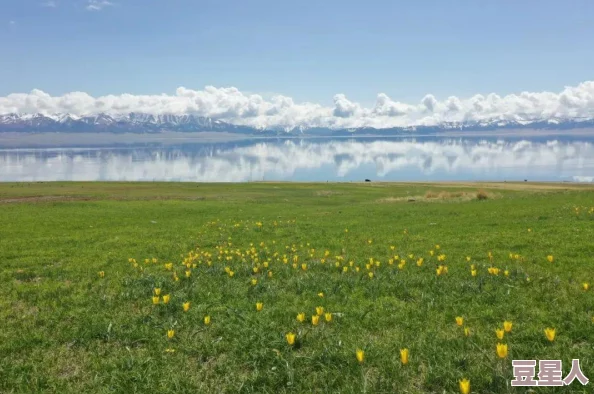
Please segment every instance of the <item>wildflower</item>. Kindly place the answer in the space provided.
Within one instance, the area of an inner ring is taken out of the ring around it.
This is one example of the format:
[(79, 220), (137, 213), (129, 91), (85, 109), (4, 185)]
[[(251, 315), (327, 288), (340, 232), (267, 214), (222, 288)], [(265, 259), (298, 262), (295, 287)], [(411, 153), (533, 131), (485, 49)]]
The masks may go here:
[(470, 334), (470, 329), (467, 327), (465, 327), (464, 330), (464, 334), (467, 338)]
[(435, 254), (434, 250), (432, 250), (428, 253), (430, 253), (430, 256), (434, 256), (434, 252)]
[(500, 357), (498, 358), (503, 358), (507, 357), (508, 351), (508, 346), (507, 344), (497, 343), (496, 349), (497, 355)]
[(324, 297), (324, 293), (323, 292), (319, 292), (321, 293), (318, 293), (318, 296), (322, 298)]
[(435, 249), (439, 250), (440, 249), (440, 245), (438, 243), (436, 246), (435, 244)]
[(152, 299), (152, 301), (154, 305), (158, 305), (160, 300), (161, 299), (157, 296), (153, 296)]
[(324, 308), (322, 306), (318, 306), (317, 308), (316, 306), (316, 313), (319, 317), (320, 316), (324, 313)]
[(423, 264), (424, 260), (423, 258), (419, 258), (417, 261), (417, 263), (416, 263), (418, 267), (421, 267)]
[(301, 265), (301, 269), (304, 271), (308, 270), (307, 269), (307, 265), (308, 264), (304, 263)]
[(467, 262), (470, 262), (471, 261), (471, 257), (469, 256), (467, 256), (466, 259)]
[(371, 244), (372, 242), (372, 241), (370, 238), (368, 241), (368, 244)]
[(191, 270), (186, 270), (185, 273), (185, 275), (188, 279), (191, 275)]
[(263, 303), (261, 302), (257, 302), (256, 305), (256, 310), (259, 311), (257, 312), (262, 311), (263, 307)]
[(456, 323), (458, 326), (462, 326), (464, 322), (464, 318), (459, 316), (455, 318), (456, 322)]
[(312, 325), (317, 326), (319, 323), (319, 315), (312, 315), (311, 322), (312, 320)]
[(356, 358), (359, 363), (363, 363), (364, 361), (364, 351), (360, 349), (357, 349), (356, 352)]
[(169, 329), (167, 332), (167, 338), (170, 339), (174, 337), (175, 333), (176, 332), (172, 329)]
[(206, 325), (210, 325), (211, 319), (209, 315), (206, 315), (204, 318), (204, 324)]
[(166, 263), (165, 265), (165, 269), (170, 271), (170, 269), (171, 271), (173, 267), (173, 263)]
[(553, 328), (547, 328), (544, 330), (546, 338), (551, 342), (554, 341), (556, 333), (556, 330)]
[(499, 340), (502, 340), (504, 336), (505, 331), (502, 329), (496, 329), (496, 335)]
[(509, 271), (507, 270), (506, 271), (505, 269), (504, 274), (507, 278), (509, 275)]
[(346, 266), (343, 267), (343, 271), (344, 273), (348, 272), (348, 267)]
[(170, 300), (170, 295), (164, 295), (163, 298), (163, 302), (164, 304), (168, 304)]
[(589, 289), (589, 283), (585, 282), (582, 285), (583, 290), (586, 291)]
[(404, 365), (408, 364), (409, 358), (409, 351), (406, 347), (405, 349), (401, 349), (400, 352), (401, 363)]
[(470, 392), (470, 381), (467, 379), (465, 378), (459, 381), (459, 385), (460, 393), (463, 394), (469, 394)]
[(255, 279), (251, 279), (251, 283), (253, 286), (257, 285), (257, 281), (258, 283), (257, 279), (253, 278)]
[(551, 255), (548, 255), (547, 258), (548, 262), (553, 263), (554, 259), (555, 258)]
[(183, 306), (184, 313), (185, 312), (187, 312), (190, 308), (190, 302), (186, 302), (185, 303), (184, 302), (182, 306)]
[(234, 275), (234, 271), (229, 270), (231, 271), (228, 272), (228, 276), (230, 277), (233, 277)]
[(295, 337), (297, 336), (293, 333), (290, 332), (286, 334), (286, 339), (288, 344), (292, 346), (295, 342)]
[(157, 297), (158, 296), (161, 294), (161, 289), (159, 288), (154, 288), (154, 293)]
[(332, 320), (332, 314), (330, 313), (326, 313), (324, 314), (326, 322), (331, 322)]
[(297, 314), (297, 321), (301, 323), (305, 320), (305, 313), (302, 312)]
[(512, 322), (510, 321), (504, 321), (503, 325), (504, 327), (505, 332), (507, 332), (508, 333), (512, 331)]
[(100, 278), (104, 278), (105, 277), (105, 273), (104, 271), (100, 271), (98, 274)]
[(474, 278), (477, 274), (477, 270), (476, 269), (472, 269), (471, 272), (471, 274)]

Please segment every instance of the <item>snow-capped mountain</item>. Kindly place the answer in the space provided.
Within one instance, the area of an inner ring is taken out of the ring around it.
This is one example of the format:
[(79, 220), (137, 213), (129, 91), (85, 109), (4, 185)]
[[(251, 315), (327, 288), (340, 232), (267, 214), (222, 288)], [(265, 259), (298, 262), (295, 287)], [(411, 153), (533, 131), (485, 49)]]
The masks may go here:
[(12, 113), (0, 115), (0, 132), (71, 132), (82, 133), (89, 132), (138, 133), (156, 133), (168, 131), (189, 132), (222, 132), (259, 135), (283, 135), (287, 134), (310, 135), (363, 135), (367, 134), (386, 135), (409, 133), (437, 133), (447, 131), (473, 131), (529, 129), (542, 130), (564, 130), (584, 128), (594, 128), (594, 119), (570, 119), (552, 118), (544, 120), (525, 121), (525, 120), (512, 121), (497, 119), (486, 121), (444, 123), (436, 126), (422, 126), (379, 128), (366, 127), (343, 129), (335, 129), (323, 127), (311, 128), (301, 126), (290, 129), (260, 129), (249, 126), (236, 125), (207, 117), (191, 115), (157, 115), (138, 113), (115, 116), (104, 114), (81, 117), (68, 114), (45, 115), (41, 114), (21, 114)]

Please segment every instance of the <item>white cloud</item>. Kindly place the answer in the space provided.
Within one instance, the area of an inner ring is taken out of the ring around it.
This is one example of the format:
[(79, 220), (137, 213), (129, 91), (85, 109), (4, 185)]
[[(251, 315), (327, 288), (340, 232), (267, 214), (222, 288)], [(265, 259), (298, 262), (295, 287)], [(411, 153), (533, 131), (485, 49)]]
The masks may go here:
[(86, 9), (90, 11), (99, 11), (108, 6), (112, 6), (113, 4), (112, 2), (105, 0), (88, 0), (87, 3)]
[[(370, 127), (383, 128), (434, 125), (446, 122), (481, 121), (525, 121), (561, 119), (594, 118), (594, 81), (588, 81), (568, 87), (559, 92), (525, 92), (503, 96), (493, 93), (485, 95), (478, 94), (468, 98), (449, 97), (441, 101), (429, 93), (417, 103), (404, 103), (394, 100), (384, 93), (378, 94), (375, 106), (367, 108), (341, 94), (334, 95), (332, 107), (309, 102), (296, 103), (292, 98), (280, 94), (265, 98), (260, 95), (244, 93), (234, 87), (218, 88), (209, 85), (200, 91), (179, 87), (174, 94), (146, 95), (123, 94), (94, 97), (84, 92), (73, 92), (60, 96), (53, 96), (36, 89), (28, 93), (16, 93), (0, 98), (0, 114), (13, 113), (40, 113), (45, 114), (68, 113), (79, 116), (84, 116), (105, 113), (114, 116), (127, 114), (131, 112), (154, 114), (192, 114), (211, 117), (232, 123), (264, 128), (323, 127), (339, 128)], [(97, 4), (106, 2), (93, 1)]]
[(54, 1), (50, 0), (43, 3), (42, 4), (43, 7), (54, 8), (58, 7), (56, 1)]

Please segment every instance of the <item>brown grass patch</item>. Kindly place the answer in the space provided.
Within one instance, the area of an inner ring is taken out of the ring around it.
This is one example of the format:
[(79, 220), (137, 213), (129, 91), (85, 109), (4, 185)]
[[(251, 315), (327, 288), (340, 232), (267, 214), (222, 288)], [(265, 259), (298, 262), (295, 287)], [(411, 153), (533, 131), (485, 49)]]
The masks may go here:
[(422, 196), (412, 196), (392, 197), (388, 197), (377, 200), (378, 203), (407, 202), (461, 202), (474, 200), (478, 199), (479, 200), (491, 199), (501, 197), (501, 194), (487, 192), (483, 190), (479, 190), (475, 192), (457, 191), (449, 192), (451, 191), (440, 191), (440, 192), (429, 190)]

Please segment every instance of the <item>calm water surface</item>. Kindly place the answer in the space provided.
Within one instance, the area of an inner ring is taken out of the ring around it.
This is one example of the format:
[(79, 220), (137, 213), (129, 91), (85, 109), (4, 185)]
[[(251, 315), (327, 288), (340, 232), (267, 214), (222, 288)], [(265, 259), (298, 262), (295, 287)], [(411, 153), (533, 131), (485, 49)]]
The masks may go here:
[(96, 147), (38, 148), (0, 149), (0, 181), (52, 181), (61, 180), (84, 181), (162, 181), (233, 182), (271, 180), (306, 181), (361, 181), (367, 178), (380, 181), (411, 181), (470, 180), (514, 181), (521, 180), (594, 182), (594, 137), (547, 137), (520, 138), (450, 138), (428, 137), (419, 138), (341, 139), (272, 139), (222, 143), (154, 144)]

